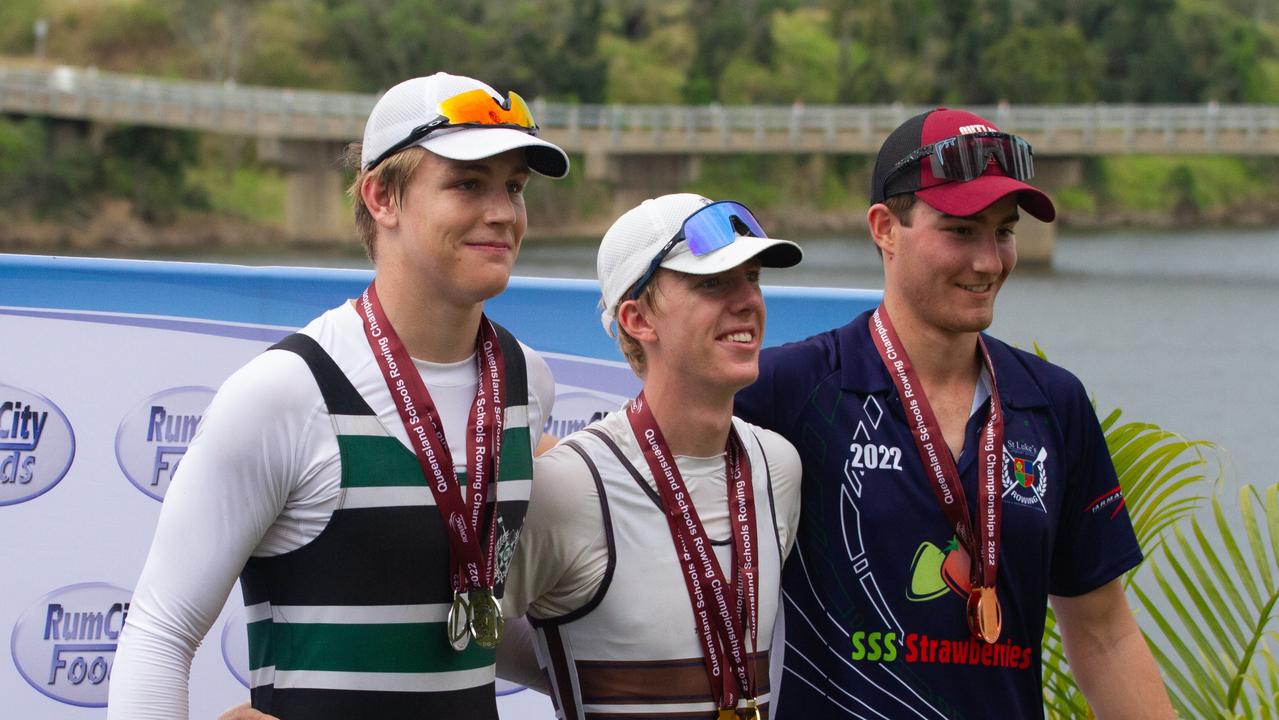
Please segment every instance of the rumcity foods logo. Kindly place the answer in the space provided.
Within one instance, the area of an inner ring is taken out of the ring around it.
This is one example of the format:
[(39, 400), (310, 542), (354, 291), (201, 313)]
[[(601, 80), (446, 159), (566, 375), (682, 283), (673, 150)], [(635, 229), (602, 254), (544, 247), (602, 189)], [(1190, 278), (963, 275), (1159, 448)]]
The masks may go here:
[(67, 586), (54, 590), (27, 608), (14, 626), (11, 637), (11, 654), (20, 674), (35, 690), (59, 702), (82, 707), (106, 707), (109, 680), (120, 634), (129, 610), (131, 591), (104, 583), (91, 582)]
[(62, 479), (70, 468), (75, 451), (75, 438), (70, 424), (63, 412), (47, 398), (35, 392), (0, 383), (0, 506), (16, 504), (32, 499), (48, 491)]
[(119, 465), (131, 483), (148, 496), (162, 502), (171, 480), (196, 432), (214, 392), (211, 388), (187, 386), (168, 389), (151, 396), (132, 409), (121, 422), (116, 437), (116, 454)]
[(224, 663), (231, 675), (246, 688), (251, 687), (248, 660), (248, 648), (246, 611), (239, 603), (238, 598), (233, 593), (230, 604), (234, 607), (229, 612), (221, 634), (220, 644)]
[(562, 438), (580, 430), (610, 412), (619, 409), (622, 401), (609, 396), (588, 391), (576, 390), (557, 394), (552, 414), (545, 418), (543, 432), (558, 438)]

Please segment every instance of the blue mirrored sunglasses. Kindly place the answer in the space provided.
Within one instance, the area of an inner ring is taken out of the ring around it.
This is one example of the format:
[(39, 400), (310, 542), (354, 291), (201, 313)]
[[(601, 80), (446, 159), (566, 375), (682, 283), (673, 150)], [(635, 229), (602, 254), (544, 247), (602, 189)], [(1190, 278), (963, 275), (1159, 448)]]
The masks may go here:
[(731, 244), (740, 236), (768, 237), (759, 223), (745, 206), (735, 201), (718, 201), (704, 206), (686, 218), (679, 232), (667, 242), (654, 257), (644, 273), (633, 287), (628, 299), (635, 300), (650, 282), (664, 259), (681, 240), (687, 241), (690, 252), (700, 257)]

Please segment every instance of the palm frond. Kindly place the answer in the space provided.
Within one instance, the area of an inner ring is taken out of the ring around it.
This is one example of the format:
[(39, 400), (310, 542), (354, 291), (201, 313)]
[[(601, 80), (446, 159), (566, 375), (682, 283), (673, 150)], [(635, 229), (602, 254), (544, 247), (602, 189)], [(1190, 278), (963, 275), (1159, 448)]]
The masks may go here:
[[(1100, 421), (1139, 544), (1149, 559), (1164, 554), (1167, 531), (1190, 519), (1202, 503), (1210, 464), (1206, 451), (1216, 448), (1211, 442), (1189, 440), (1154, 424), (1122, 421), (1122, 412), (1115, 408)], [(1050, 608), (1044, 634), (1042, 655), (1045, 707), (1050, 716), (1066, 718), (1090, 717), (1090, 711), (1070, 672)], [(1198, 657), (1190, 645), (1155, 653), (1161, 666), (1176, 668), (1177, 663), (1213, 664), (1213, 660)], [(1188, 717), (1209, 717), (1199, 712), (1210, 708), (1206, 697), (1187, 696), (1178, 707)], [(1167, 626), (1170, 631), (1180, 623), (1179, 615), (1167, 619), (1160, 613), (1156, 626)], [(1135, 573), (1129, 573), (1124, 584), (1141, 598), (1140, 589), (1132, 585)], [(1226, 664), (1218, 661), (1219, 671), (1224, 677)]]
[[(1144, 624), (1148, 639), (1161, 665), (1177, 710), (1190, 717), (1273, 717), (1279, 685), (1279, 671), (1274, 654), (1279, 613), (1279, 484), (1267, 487), (1264, 499), (1252, 486), (1244, 486), (1237, 497), (1242, 524), (1229, 518), (1219, 498), (1213, 494), (1209, 518), (1192, 517), (1187, 532), (1175, 527), (1174, 540), (1152, 563), (1157, 589), (1133, 588), (1150, 621)], [(1170, 608), (1178, 622), (1170, 622), (1162, 608)]]

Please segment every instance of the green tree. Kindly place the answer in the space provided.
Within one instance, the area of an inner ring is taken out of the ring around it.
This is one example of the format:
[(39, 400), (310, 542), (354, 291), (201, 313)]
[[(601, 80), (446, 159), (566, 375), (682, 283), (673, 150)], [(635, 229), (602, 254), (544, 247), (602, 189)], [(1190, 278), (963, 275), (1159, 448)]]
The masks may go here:
[(314, 0), (270, 0), (260, 4), (250, 18), (248, 34), (252, 39), (245, 51), (237, 80), (247, 84), (304, 88), (350, 89), (353, 85), (350, 63), (330, 52), (323, 22), (317, 23), (314, 18), (323, 11)]
[(1184, 50), (1183, 64), (1192, 70), (1198, 81), (1194, 89), (1198, 94), (1185, 97), (1183, 101), (1258, 102), (1274, 101), (1276, 92), (1266, 74), (1265, 58), (1274, 59), (1276, 52), (1276, 39), (1247, 15), (1231, 12), (1224, 3), (1205, 0), (1183, 0), (1174, 21), (1177, 36)]
[(720, 84), (724, 72), (741, 47), (741, 40), (747, 35), (750, 19), (741, 5), (733, 0), (690, 0), (688, 22), (692, 26), (695, 38), (694, 53), (683, 94), (686, 102), (700, 104), (721, 100)]
[(0, 6), (0, 53), (9, 54), (29, 54), (34, 52), (34, 22), (44, 15), (44, 3), (40, 0), (5, 0)]
[(40, 216), (67, 217), (86, 210), (96, 190), (97, 156), (90, 152), (85, 141), (69, 131), (56, 148), (50, 139), (50, 121), (31, 119), (15, 122), (0, 118), (0, 205), (16, 206)]
[(348, 0), (322, 0), (316, 19), (324, 24), (328, 50), (352, 67), (354, 79), (360, 90), (385, 89), (407, 78), (446, 69), (459, 73), (482, 75), (483, 57), (489, 49), (485, 38), (499, 34), (500, 28), (484, 28), (484, 4), (465, 0), (388, 0), (374, 4)]
[(198, 149), (198, 135), (192, 132), (170, 131), (139, 127), (125, 126), (114, 130), (105, 137), (103, 145), (102, 183), (104, 188), (131, 200), (134, 212), (147, 222), (172, 222), (181, 207), (193, 205), (204, 205), (203, 199), (195, 196), (187, 186), (185, 168), (196, 160)]
[(655, 28), (653, 32), (632, 37), (626, 34), (606, 35), (601, 41), (601, 49), (608, 62), (607, 101), (611, 103), (652, 104), (677, 104), (683, 102), (688, 65), (692, 61), (694, 40), (691, 28), (682, 24), (670, 24)]
[(1028, 104), (1088, 103), (1098, 99), (1102, 58), (1096, 48), (1089, 45), (1077, 28), (1071, 25), (1033, 27), (1020, 26), (1012, 29), (982, 52), (977, 77), (980, 83), (980, 99), (987, 101), (993, 99)]
[(556, 54), (559, 72), (550, 74), (548, 89), (550, 95), (561, 98), (568, 98), (593, 103), (602, 103), (607, 94), (608, 62), (600, 53), (600, 41), (603, 9), (601, 0), (582, 0), (570, 3), (571, 11), (563, 43)]
[(826, 17), (819, 11), (806, 9), (775, 14), (772, 19), (772, 37), (776, 38), (772, 52), (775, 68), (766, 65), (748, 56), (738, 56), (731, 61), (724, 75), (722, 86), (724, 96), (736, 102), (767, 104), (789, 104), (795, 101), (810, 103), (832, 103), (836, 101), (836, 85), (830, 81), (835, 72), (839, 55), (838, 46), (826, 31)]
[(1155, 103), (1183, 101), (1197, 96), (1201, 84), (1184, 63), (1184, 50), (1174, 29), (1175, 0), (1134, 0), (1126, 3), (1116, 3), (1095, 37), (1106, 57), (1101, 91), (1102, 99), (1115, 102)]

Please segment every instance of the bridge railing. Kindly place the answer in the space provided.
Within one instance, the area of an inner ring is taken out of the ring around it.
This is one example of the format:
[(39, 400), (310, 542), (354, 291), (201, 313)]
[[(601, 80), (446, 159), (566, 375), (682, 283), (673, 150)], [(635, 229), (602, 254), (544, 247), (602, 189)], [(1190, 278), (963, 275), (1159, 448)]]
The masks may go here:
[[(0, 112), (49, 115), (89, 120), (181, 127), (291, 139), (348, 140), (358, 136), (377, 95), (260, 87), (137, 76), (65, 67), (0, 66)], [(890, 130), (925, 107), (896, 104), (843, 106), (825, 105), (751, 106), (581, 105), (538, 101), (532, 104), (540, 124), (578, 149), (586, 134), (615, 141), (626, 135), (632, 146), (647, 134), (656, 145), (677, 143), (681, 137), (704, 143), (708, 137), (734, 138), (733, 148), (748, 150), (752, 136), (761, 150), (781, 150), (787, 145), (817, 147), (824, 141), (845, 150), (862, 146), (873, 148)], [(1214, 146), (1220, 134), (1233, 133), (1230, 151), (1246, 151), (1250, 145), (1265, 145), (1261, 152), (1279, 154), (1279, 106), (1197, 104), (1193, 105), (1149, 105), (987, 106), (971, 108), (1007, 130), (1035, 136), (1037, 148), (1049, 149), (1066, 136), (1075, 152), (1087, 152), (1088, 145), (1105, 134), (1109, 151), (1123, 151), (1126, 146), (1159, 144), (1176, 153), (1179, 149), (1177, 139), (1191, 133), (1202, 139), (1199, 150)]]

